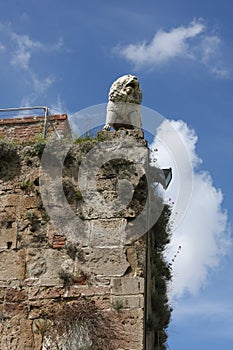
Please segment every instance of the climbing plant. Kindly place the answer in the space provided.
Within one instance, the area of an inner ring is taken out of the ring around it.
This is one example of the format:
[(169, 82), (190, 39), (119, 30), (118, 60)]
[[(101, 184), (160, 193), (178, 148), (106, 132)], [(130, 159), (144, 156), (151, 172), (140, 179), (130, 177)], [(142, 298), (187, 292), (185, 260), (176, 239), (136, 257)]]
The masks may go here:
[(170, 321), (172, 309), (169, 303), (167, 293), (167, 286), (172, 277), (171, 272), (171, 267), (164, 257), (164, 251), (167, 245), (170, 241), (171, 230), (169, 221), (171, 214), (171, 208), (166, 204), (159, 219), (153, 227), (152, 230), (152, 262), (151, 260), (152, 268), (152, 277), (151, 309), (152, 311), (148, 318), (147, 324), (149, 329), (154, 333), (154, 349), (165, 350), (166, 348), (167, 333), (166, 331)]

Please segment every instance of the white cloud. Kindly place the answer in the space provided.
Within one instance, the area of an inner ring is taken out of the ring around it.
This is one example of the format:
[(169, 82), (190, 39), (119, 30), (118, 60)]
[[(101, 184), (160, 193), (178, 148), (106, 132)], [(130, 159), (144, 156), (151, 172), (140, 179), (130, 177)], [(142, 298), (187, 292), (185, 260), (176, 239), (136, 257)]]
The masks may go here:
[(222, 194), (220, 190), (216, 190), (208, 173), (195, 173), (193, 179), (193, 193), (188, 211), (181, 224), (173, 234), (171, 246), (174, 250), (178, 243), (183, 248), (174, 263), (173, 270), (173, 280), (171, 294), (176, 296), (180, 296), (186, 291), (192, 293), (196, 293), (207, 281), (208, 274), (209, 270), (215, 268), (219, 265), (221, 258), (227, 250), (229, 242), (227, 234), (227, 216), (221, 207), (222, 199)]
[[(167, 191), (166, 196), (174, 201), (174, 213), (178, 213), (177, 217), (174, 215), (174, 229), (172, 235), (171, 243), (167, 252), (168, 261), (172, 261), (173, 256), (175, 255), (178, 247), (181, 246), (181, 250), (174, 261), (173, 266), (173, 280), (171, 286), (170, 294), (172, 298), (181, 296), (186, 292), (193, 294), (197, 293), (203, 285), (207, 282), (210, 271), (218, 267), (221, 262), (222, 257), (227, 253), (231, 243), (228, 230), (228, 220), (227, 213), (222, 208), (223, 196), (221, 190), (214, 187), (210, 174), (206, 171), (200, 171), (198, 167), (201, 161), (196, 152), (197, 135), (182, 121), (171, 121), (171, 125), (181, 138), (189, 155), (192, 166), (192, 176), (190, 176), (190, 163), (179, 163), (179, 155), (175, 154), (173, 144), (168, 145), (172, 153), (166, 147), (166, 123), (162, 124), (157, 134), (154, 146), (159, 149), (158, 157), (161, 168), (170, 164), (173, 170), (173, 179)], [(181, 202), (178, 200), (180, 191), (189, 189), (192, 184), (192, 194), (190, 200), (184, 196)], [(186, 201), (185, 206), (188, 207), (182, 221), (179, 211), (184, 211), (184, 201)]]
[(152, 65), (156, 65), (164, 63), (175, 57), (191, 57), (192, 55), (189, 49), (188, 43), (188, 39), (192, 38), (198, 35), (203, 32), (205, 28), (203, 24), (197, 22), (193, 22), (187, 27), (180, 27), (172, 29), (170, 32), (165, 32), (161, 30), (156, 33), (152, 41), (149, 43), (144, 42), (139, 44), (131, 44), (125, 47), (119, 49), (119, 53), (127, 59), (131, 61), (137, 65), (142, 65), (147, 64)]
[(220, 36), (208, 34), (208, 30), (201, 20), (194, 20), (187, 26), (182, 26), (174, 28), (169, 31), (160, 30), (156, 32), (151, 42), (144, 42), (123, 46), (119, 45), (113, 48), (113, 52), (119, 55), (134, 64), (136, 69), (144, 67), (151, 68), (161, 67), (161, 66), (170, 62), (175, 59), (187, 59), (202, 63), (209, 68), (210, 71), (217, 76), (223, 78), (231, 78), (231, 73), (227, 68), (223, 66), (219, 57), (221, 42)]

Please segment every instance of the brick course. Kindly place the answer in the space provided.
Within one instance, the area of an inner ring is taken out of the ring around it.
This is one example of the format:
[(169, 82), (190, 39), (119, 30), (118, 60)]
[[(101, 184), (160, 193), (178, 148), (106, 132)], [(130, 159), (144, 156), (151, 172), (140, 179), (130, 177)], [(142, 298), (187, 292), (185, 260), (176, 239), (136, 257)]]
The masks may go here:
[[(25, 117), (4, 119), (0, 119), (0, 138), (2, 138), (19, 143), (31, 142), (35, 141), (43, 136), (44, 129), (44, 125), (45, 117), (43, 116), (29, 116)], [(63, 136), (71, 135), (71, 131), (67, 115), (65, 114), (59, 114), (55, 115), (51, 115), (50, 119), (53, 124), (55, 129)], [(53, 129), (50, 123), (48, 123), (47, 130), (48, 133), (52, 133)]]

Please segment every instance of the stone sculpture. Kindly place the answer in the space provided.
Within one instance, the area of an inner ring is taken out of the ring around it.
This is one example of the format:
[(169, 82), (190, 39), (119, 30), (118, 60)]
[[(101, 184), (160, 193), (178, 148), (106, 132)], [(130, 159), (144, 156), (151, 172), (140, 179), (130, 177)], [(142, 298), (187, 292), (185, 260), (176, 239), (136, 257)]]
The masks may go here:
[(137, 77), (129, 74), (120, 77), (113, 83), (111, 87), (108, 95), (109, 99), (107, 106), (106, 123), (103, 130), (110, 130), (110, 127), (112, 127), (116, 130), (123, 129), (141, 129), (142, 125), (141, 108), (142, 94)]

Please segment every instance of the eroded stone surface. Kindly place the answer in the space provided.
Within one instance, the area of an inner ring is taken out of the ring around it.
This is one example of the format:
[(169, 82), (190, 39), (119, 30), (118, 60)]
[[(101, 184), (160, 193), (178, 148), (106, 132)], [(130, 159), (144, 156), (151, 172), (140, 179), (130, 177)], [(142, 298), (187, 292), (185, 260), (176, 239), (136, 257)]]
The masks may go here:
[(0, 224), (0, 249), (14, 249), (16, 248), (17, 240), (17, 223), (12, 220), (15, 220), (11, 218), (11, 219), (8, 218)]
[(117, 295), (136, 295), (144, 292), (144, 278), (138, 277), (126, 277), (122, 278), (112, 278), (111, 283), (111, 290), (112, 294)]
[(115, 248), (123, 245), (125, 240), (125, 230), (127, 222), (123, 217), (118, 219), (106, 220), (98, 219), (100, 220), (89, 220), (89, 245), (92, 247), (100, 247), (105, 248), (103, 247)]
[(92, 272), (97, 275), (112, 276), (123, 276), (130, 265), (129, 264), (126, 258), (126, 255), (123, 248), (114, 248), (116, 249), (108, 248), (85, 248), (85, 252), (86, 264), (87, 268)]
[(0, 252), (0, 280), (5, 281), (17, 280), (19, 281), (23, 279), (24, 275), (24, 268), (25, 262), (22, 258), (18, 252), (11, 250), (6, 250), (8, 251), (4, 251)]
[[(134, 218), (143, 206), (143, 201), (134, 201), (127, 207), (112, 214), (111, 208), (104, 210), (100, 203), (92, 198), (91, 188), (87, 186), (93, 207), (88, 207), (79, 191), (77, 176), (80, 162), (93, 147), (92, 142), (88, 140), (87, 144), (74, 145), (64, 171), (67, 187), (72, 193), (68, 195), (73, 211), (83, 220), (86, 240), (80, 241), (78, 232), (69, 232), (61, 225), (57, 227), (46, 214), (41, 201), (37, 179), (40, 160), (34, 153), (32, 146), (19, 147), (17, 151), (20, 167), (12, 178), (6, 169), (0, 180), (0, 309), (0, 350), (41, 350), (46, 329), (45, 320), (51, 318), (57, 313), (62, 303), (90, 299), (105, 316), (111, 318), (124, 328), (121, 342), (115, 344), (115, 349), (142, 349), (143, 329), (144, 286), (143, 269), (143, 243), (125, 246), (125, 229), (129, 218)], [(97, 191), (105, 203), (110, 203), (117, 198), (117, 185), (121, 180), (131, 182), (133, 192), (144, 173), (143, 167), (146, 163), (147, 151), (143, 134), (139, 129), (126, 132), (122, 130), (117, 133), (105, 133), (111, 141), (120, 138), (120, 147), (125, 150), (128, 158), (133, 157), (133, 148), (137, 148), (138, 164), (134, 165), (129, 162), (110, 162), (101, 168), (96, 177)], [(114, 306), (120, 298), (121, 309), (117, 311)], [(108, 147), (114, 147), (110, 142)]]

